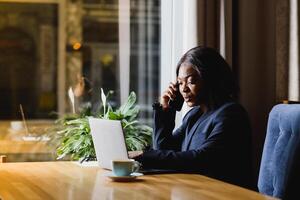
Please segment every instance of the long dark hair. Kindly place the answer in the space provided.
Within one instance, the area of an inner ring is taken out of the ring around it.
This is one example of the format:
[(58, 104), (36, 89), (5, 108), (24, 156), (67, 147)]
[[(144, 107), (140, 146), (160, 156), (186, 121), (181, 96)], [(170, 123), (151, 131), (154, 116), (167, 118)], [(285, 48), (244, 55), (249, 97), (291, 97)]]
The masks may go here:
[(205, 103), (209, 109), (215, 108), (221, 105), (225, 102), (231, 100), (237, 100), (239, 88), (233, 73), (229, 65), (219, 53), (215, 50), (211, 48), (200, 46), (198, 46), (191, 49), (184, 54), (181, 58), (177, 65), (176, 74), (178, 77), (179, 69), (183, 63), (189, 64), (195, 68), (195, 70), (199, 71), (201, 79), (203, 80), (204, 88), (206, 92)]

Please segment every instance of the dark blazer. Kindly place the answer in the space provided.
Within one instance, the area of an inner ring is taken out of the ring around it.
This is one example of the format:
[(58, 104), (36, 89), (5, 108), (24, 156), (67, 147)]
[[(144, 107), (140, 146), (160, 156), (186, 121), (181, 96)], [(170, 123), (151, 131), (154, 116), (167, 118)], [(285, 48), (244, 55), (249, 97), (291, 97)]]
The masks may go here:
[(173, 169), (185, 172), (193, 172), (202, 174), (242, 186), (249, 187), (251, 183), (251, 129), (247, 113), (240, 104), (232, 102), (228, 102), (215, 109), (202, 114), (200, 107), (195, 107), (188, 112), (183, 119), (182, 124), (177, 130), (173, 132), (175, 124), (175, 117), (176, 111), (171, 109), (166, 112), (159, 108), (154, 109), (154, 124), (153, 149), (144, 152), (143, 155), (137, 158), (142, 164), (144, 168), (150, 168)]

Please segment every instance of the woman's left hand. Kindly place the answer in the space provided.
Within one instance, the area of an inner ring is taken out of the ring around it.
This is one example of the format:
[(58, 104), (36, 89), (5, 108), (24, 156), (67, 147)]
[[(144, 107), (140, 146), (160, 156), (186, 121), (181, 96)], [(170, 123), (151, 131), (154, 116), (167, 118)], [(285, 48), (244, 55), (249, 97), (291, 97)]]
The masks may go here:
[(128, 152), (129, 158), (131, 158), (133, 159), (143, 154), (143, 151), (130, 151)]

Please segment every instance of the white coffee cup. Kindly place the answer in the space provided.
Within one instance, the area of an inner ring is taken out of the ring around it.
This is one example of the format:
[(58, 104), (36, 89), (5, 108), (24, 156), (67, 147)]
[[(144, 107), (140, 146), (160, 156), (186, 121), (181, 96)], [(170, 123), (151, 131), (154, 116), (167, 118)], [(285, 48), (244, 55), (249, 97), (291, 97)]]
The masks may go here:
[(24, 129), (24, 126), (22, 121), (11, 121), (10, 124), (11, 129), (15, 131), (19, 131)]

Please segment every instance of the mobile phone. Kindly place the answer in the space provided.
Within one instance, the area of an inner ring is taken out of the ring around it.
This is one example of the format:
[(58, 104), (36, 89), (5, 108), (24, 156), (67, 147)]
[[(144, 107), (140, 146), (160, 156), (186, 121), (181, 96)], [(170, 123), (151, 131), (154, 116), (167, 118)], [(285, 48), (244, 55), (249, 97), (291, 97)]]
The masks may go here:
[(174, 100), (170, 100), (169, 102), (169, 106), (172, 108), (173, 108), (178, 111), (180, 111), (182, 108), (184, 101), (184, 99), (179, 90), (179, 85), (178, 83), (176, 84), (177, 90), (175, 94), (176, 96)]

